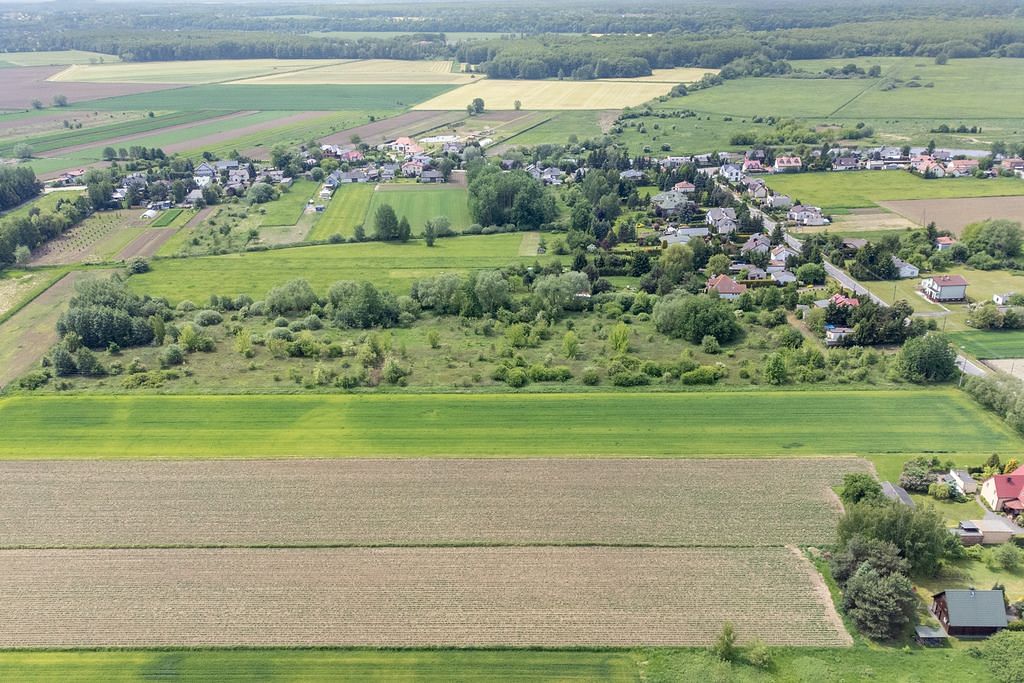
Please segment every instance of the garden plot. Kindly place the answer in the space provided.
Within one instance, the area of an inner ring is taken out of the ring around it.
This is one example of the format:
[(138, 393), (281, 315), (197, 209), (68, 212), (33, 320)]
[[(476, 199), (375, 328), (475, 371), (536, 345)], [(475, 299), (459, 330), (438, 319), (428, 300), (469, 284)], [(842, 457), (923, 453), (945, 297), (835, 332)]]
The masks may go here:
[(141, 217), (142, 209), (134, 209), (98, 213), (94, 214), (56, 239), (49, 240), (34, 251), (32, 265), (51, 265), (101, 261), (118, 253), (130, 242), (141, 236), (151, 222)]
[(274, 646), (603, 646), (705, 646), (713, 642), (724, 621), (734, 622), (741, 643), (759, 639), (770, 645), (842, 646), (852, 644), (814, 568), (801, 554), (788, 548), (748, 549), (542, 548), (392, 548), (164, 550), (0, 550), (0, 599), (6, 616), (0, 623), (0, 647)]
[[(240, 461), (0, 462), (0, 547), (75, 547), (331, 545), (547, 544), (768, 546), (832, 544), (840, 509), (833, 491), (847, 473), (869, 471), (866, 461), (851, 458), (758, 460), (458, 460)], [(739, 499), (773, 501), (759, 513), (757, 524), (744, 524), (730, 515), (709, 513), (728, 509)]]

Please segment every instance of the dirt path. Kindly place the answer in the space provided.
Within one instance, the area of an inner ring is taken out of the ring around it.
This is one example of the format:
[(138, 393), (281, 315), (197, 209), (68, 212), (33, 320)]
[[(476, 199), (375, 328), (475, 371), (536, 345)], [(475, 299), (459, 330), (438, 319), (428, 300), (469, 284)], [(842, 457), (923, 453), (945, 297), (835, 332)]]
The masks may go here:
[(65, 276), (0, 326), (0, 388), (26, 373), (57, 340), (56, 322), (74, 291), (75, 283), (84, 278), (105, 277), (114, 271), (74, 271)]
[(48, 151), (40, 154), (41, 158), (57, 158), (80, 151), (109, 146), (118, 147), (135, 140), (175, 131), (187, 129), (219, 121), (228, 120), (250, 115), (256, 113), (255, 111), (240, 111), (197, 121), (174, 125), (148, 131), (110, 138), (105, 140), (79, 144)]
[(324, 144), (349, 144), (353, 135), (358, 135), (364, 143), (371, 145), (379, 144), (400, 135), (412, 136), (451, 122), (465, 118), (465, 114), (461, 112), (423, 110), (408, 112), (391, 118), (380, 120), (338, 132), (321, 139)]
[(165, 243), (177, 232), (178, 228), (162, 228), (160, 229), (150, 229), (127, 245), (116, 257), (120, 260), (125, 260), (136, 257), (149, 257), (154, 255), (164, 243)]

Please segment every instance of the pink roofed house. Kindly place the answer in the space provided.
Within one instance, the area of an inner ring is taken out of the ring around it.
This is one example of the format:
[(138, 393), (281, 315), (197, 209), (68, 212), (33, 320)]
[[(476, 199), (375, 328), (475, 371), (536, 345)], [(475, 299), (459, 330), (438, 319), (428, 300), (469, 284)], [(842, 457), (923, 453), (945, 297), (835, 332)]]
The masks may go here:
[(686, 181), (680, 181), (673, 186), (674, 190), (686, 193), (692, 192), (696, 189), (694, 184)]
[(776, 158), (773, 168), (775, 173), (799, 172), (802, 168), (802, 161), (800, 157), (794, 156), (781, 156)]
[(1006, 511), (1017, 514), (1024, 509), (1024, 466), (1018, 468), (1009, 474), (992, 476), (981, 485), (981, 497), (992, 510), (997, 512)]

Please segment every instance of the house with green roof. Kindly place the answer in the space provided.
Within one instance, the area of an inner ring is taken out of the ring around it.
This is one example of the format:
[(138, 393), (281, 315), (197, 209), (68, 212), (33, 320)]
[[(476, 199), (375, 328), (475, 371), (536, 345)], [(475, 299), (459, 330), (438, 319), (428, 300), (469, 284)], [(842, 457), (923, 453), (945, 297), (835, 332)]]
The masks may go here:
[(967, 637), (987, 637), (1007, 627), (1008, 622), (1003, 590), (994, 590), (957, 589), (944, 591), (933, 595), (932, 612), (950, 636)]

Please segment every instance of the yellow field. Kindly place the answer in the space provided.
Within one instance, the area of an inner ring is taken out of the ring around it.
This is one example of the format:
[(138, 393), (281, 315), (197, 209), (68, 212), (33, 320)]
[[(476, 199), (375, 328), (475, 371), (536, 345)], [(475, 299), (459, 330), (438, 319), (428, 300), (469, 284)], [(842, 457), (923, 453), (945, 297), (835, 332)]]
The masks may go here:
[(483, 98), (487, 110), (513, 110), (515, 101), (520, 100), (523, 110), (591, 110), (614, 109), (637, 105), (669, 92), (669, 83), (624, 81), (547, 81), (494, 80), (483, 80), (448, 92), (418, 105), (413, 109), (430, 110), (462, 110), (476, 98)]
[(668, 83), (674, 84), (683, 83), (693, 83), (699, 81), (705, 74), (717, 74), (719, 70), (713, 69), (682, 67), (668, 69), (652, 69), (653, 73), (649, 76), (620, 79), (601, 79), (617, 83), (627, 82)]
[(0, 61), (18, 66), (41, 66), (79, 64), (87, 64), (97, 62), (119, 62), (120, 58), (114, 55), (75, 50), (67, 50), (65, 51), (49, 51), (0, 53)]
[(341, 85), (352, 84), (467, 84), (475, 80), (468, 74), (452, 72), (450, 61), (416, 61), (377, 59), (372, 59), (332, 64), (319, 68), (277, 73), (239, 80), (237, 84)]
[(216, 83), (271, 75), (305, 69), (338, 65), (343, 60), (299, 60), (254, 59), (250, 60), (216, 60), (98, 64), (76, 64), (53, 76), (48, 80), (66, 82), (125, 83), (170, 83), (193, 84)]

